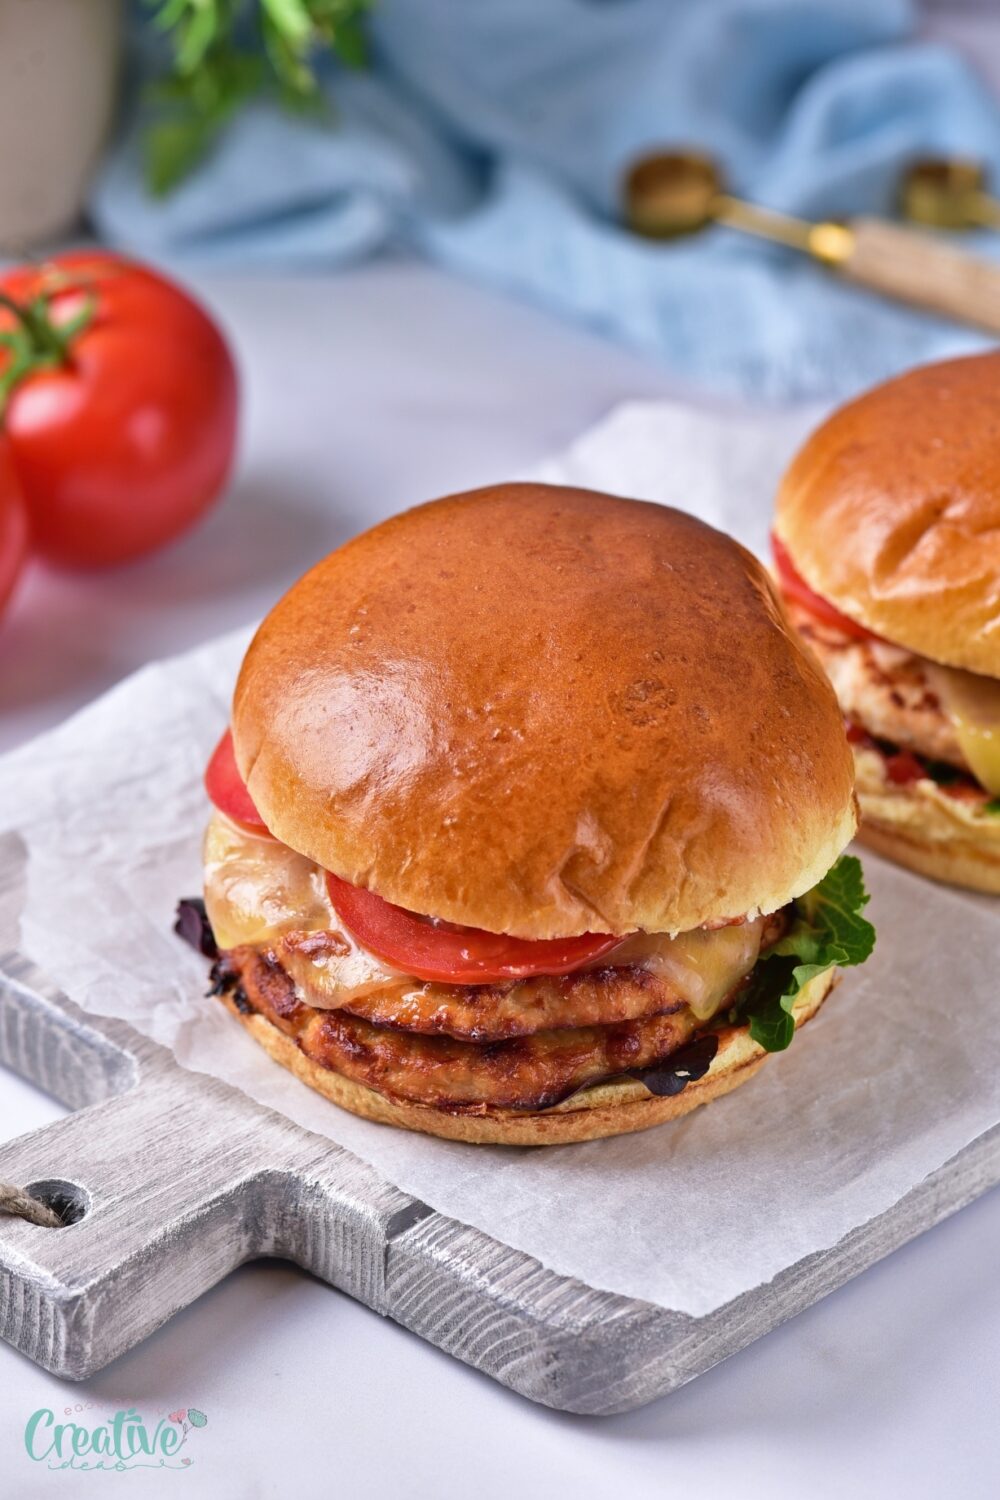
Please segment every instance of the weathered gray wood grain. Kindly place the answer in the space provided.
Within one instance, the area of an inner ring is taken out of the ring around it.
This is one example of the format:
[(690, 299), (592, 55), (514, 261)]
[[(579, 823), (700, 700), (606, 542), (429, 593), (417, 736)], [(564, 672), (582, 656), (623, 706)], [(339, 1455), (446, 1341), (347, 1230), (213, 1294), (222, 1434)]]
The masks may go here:
[[(1000, 1181), (1000, 1128), (979, 1139), (886, 1214), (706, 1318), (696, 1319), (587, 1287), (480, 1233), (443, 1216), (381, 1179), (367, 1164), (217, 1080), (179, 1068), (171, 1054), (118, 1020), (84, 1014), (13, 950), (0, 955), (0, 1060), (77, 1111), (60, 1121), (0, 1146), (0, 1178), (26, 1186), (58, 1180), (77, 1188), (84, 1214), (61, 1230), (0, 1216), (0, 1336), (49, 1370), (68, 1379), (83, 1379), (138, 1342), (246, 1259), (268, 1254), (285, 1257), (533, 1400), (576, 1412), (607, 1413), (632, 1408), (676, 1388), (800, 1311)], [(12, 940), (20, 851), (0, 838), (0, 939)]]

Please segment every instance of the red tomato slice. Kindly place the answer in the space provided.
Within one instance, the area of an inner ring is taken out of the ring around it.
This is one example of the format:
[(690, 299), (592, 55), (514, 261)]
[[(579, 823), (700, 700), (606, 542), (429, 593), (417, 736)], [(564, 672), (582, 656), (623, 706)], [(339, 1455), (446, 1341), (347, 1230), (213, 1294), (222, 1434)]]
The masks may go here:
[(880, 637), (843, 614), (830, 602), (813, 591), (797, 571), (787, 550), (776, 534), (772, 532), (771, 541), (776, 570), (783, 592), (825, 624), (832, 626), (851, 638), (861, 640), (882, 640)]
[(983, 787), (970, 778), (960, 778), (953, 782), (939, 783), (939, 788), (944, 794), (957, 800), (981, 804), (985, 799), (989, 799), (989, 795)]
[(268, 829), (256, 808), (236, 764), (231, 731), (227, 729), (212, 755), (206, 770), (204, 781), (207, 794), (214, 805), (227, 816), (257, 833), (268, 833)]
[(544, 974), (565, 975), (608, 953), (625, 939), (617, 935), (593, 934), (547, 940), (525, 940), (425, 918), (389, 903), (373, 892), (351, 885), (328, 871), (327, 884), (332, 905), (348, 930), (362, 946), (402, 971), (423, 980), (455, 984), (486, 984)]
[(907, 750), (901, 750), (892, 755), (885, 757), (886, 772), (889, 779), (897, 785), (905, 785), (924, 778), (927, 773), (921, 762), (914, 754)]

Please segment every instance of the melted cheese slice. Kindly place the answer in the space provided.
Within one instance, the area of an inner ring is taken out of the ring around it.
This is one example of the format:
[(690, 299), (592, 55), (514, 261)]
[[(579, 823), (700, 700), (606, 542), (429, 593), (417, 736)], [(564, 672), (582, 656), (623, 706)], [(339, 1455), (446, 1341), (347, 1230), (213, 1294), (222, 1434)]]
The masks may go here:
[(289, 930), (315, 931), (338, 925), (332, 913), (321, 871), (313, 863), (276, 840), (251, 834), (216, 812), (207, 828), (203, 845), (206, 909), (219, 947), (226, 950), (245, 944), (263, 946)]
[(1000, 681), (966, 671), (930, 664), (928, 678), (954, 730), (966, 762), (980, 784), (992, 795), (1000, 795)]
[[(283, 952), (281, 957), (311, 1005), (329, 1009), (346, 1002), (348, 994), (393, 987), (402, 994), (424, 983), (401, 974), (359, 945), (342, 926), (329, 901), (323, 870), (276, 840), (255, 836), (216, 812), (206, 831), (204, 849), (206, 910), (220, 949), (230, 949), (245, 944), (267, 948), (289, 933), (332, 933), (334, 941), (317, 945), (316, 956)], [(602, 968), (608, 963), (643, 967), (663, 978), (701, 1021), (712, 1017), (728, 994), (756, 963), (765, 919), (760, 918), (711, 931), (698, 929), (675, 936), (637, 933), (591, 967)]]
[(285, 933), (333, 933), (335, 941), (319, 946), (316, 955), (288, 963), (295, 979), (309, 988), (308, 1003), (333, 1008), (344, 995), (400, 983), (401, 975), (355, 942), (342, 926), (329, 901), (324, 873), (318, 866), (276, 840), (251, 834), (216, 812), (207, 829), (203, 848), (206, 910), (219, 948), (228, 950), (245, 944), (261, 948), (275, 944)]
[(715, 930), (696, 929), (674, 936), (639, 933), (630, 938), (604, 960), (618, 965), (634, 963), (664, 979), (675, 993), (682, 997), (699, 1020), (709, 1019), (738, 982), (750, 972), (758, 959), (764, 918), (759, 917), (752, 921)]

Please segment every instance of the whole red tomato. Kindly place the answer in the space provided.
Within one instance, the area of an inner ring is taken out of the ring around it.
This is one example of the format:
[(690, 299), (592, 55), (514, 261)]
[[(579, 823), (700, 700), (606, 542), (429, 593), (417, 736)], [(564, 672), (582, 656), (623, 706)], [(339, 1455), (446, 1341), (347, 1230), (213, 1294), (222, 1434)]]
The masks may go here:
[(4, 607), (19, 577), (26, 555), (28, 531), (27, 513), (13, 464), (8, 443), (0, 435), (0, 611)]
[(187, 529), (219, 496), (231, 469), (236, 440), (238, 393), (235, 365), (220, 331), (205, 312), (178, 286), (147, 268), (110, 253), (81, 251), (59, 256), (41, 267), (20, 268), (0, 279), (0, 386), (10, 384), (2, 422), (29, 513), (34, 546), (53, 562), (71, 566), (96, 566), (120, 562), (150, 551)]

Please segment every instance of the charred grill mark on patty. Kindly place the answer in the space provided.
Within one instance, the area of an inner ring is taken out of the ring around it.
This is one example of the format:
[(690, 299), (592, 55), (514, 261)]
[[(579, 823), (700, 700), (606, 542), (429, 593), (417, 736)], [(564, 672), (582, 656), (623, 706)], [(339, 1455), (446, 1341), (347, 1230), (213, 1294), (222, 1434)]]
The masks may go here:
[(312, 960), (325, 958), (329, 956), (343, 956), (350, 952), (350, 946), (340, 933), (329, 930), (321, 930), (289, 934), (287, 941), (294, 941), (295, 951)]

